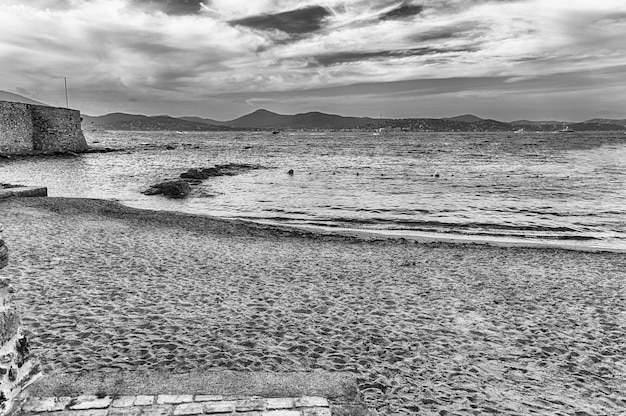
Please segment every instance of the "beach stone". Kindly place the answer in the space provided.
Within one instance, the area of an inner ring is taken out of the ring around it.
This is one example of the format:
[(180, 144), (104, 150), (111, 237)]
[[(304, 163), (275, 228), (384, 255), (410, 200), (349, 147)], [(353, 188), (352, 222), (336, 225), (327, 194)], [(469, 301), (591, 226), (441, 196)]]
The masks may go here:
[(210, 176), (209, 175), (204, 173), (205, 172), (194, 168), (190, 168), (187, 172), (180, 174), (180, 178), (197, 179), (206, 179)]
[(187, 197), (191, 191), (190, 185), (185, 181), (181, 179), (182, 180), (176, 180), (163, 182), (152, 186), (147, 190), (143, 192), (146, 195), (153, 195), (162, 194), (167, 197), (178, 199), (181, 199)]

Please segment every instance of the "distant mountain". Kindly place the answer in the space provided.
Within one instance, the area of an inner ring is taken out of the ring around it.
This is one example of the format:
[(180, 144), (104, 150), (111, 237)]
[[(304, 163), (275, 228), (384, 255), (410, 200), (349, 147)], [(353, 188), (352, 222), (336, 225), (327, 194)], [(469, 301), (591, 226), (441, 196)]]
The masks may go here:
[(17, 94), (5, 91), (0, 91), (0, 101), (4, 101), (17, 102), (27, 104), (35, 105), (48, 106), (48, 105), (31, 99)]
[(205, 124), (218, 126), (227, 124), (225, 122), (211, 119), (207, 118), (203, 118), (194, 116), (185, 116), (181, 117), (176, 117), (180, 119), (193, 122)]
[(583, 123), (590, 124), (609, 124), (626, 126), (626, 119), (610, 119), (597, 118), (589, 120), (588, 120)]
[(114, 113), (96, 117), (83, 115), (82, 126), (87, 127), (98, 126), (108, 130), (142, 130), (197, 131), (205, 131), (224, 130), (229, 128), (175, 118), (166, 115), (158, 116), (150, 116), (120, 113)]
[(233, 120), (223, 123), (236, 128), (306, 129), (339, 129), (354, 128), (362, 126), (386, 119), (374, 119), (366, 117), (347, 117), (317, 112), (300, 113), (293, 115), (283, 115), (271, 112), (265, 109), (261, 109), (254, 112)]
[(465, 115), (461, 115), (453, 117), (445, 118), (443, 119), (445, 120), (458, 121), (470, 123), (478, 122), (484, 119), (471, 114), (467, 114)]

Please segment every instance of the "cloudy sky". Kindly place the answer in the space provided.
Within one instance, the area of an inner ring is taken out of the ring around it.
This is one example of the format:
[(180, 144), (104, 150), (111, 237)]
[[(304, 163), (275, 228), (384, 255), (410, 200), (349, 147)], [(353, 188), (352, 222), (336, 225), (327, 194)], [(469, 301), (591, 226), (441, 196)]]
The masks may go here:
[(579, 121), (593, 117), (626, 118), (626, 0), (611, 0), (185, 0), (0, 0), (0, 90), (17, 93), (52, 105), (65, 106), (64, 77), (68, 79), (70, 106), (92, 116), (116, 111), (147, 114), (194, 115), (225, 120), (262, 108), (285, 114), (313, 111), (350, 115), (397, 117), (442, 117), (468, 113), (506, 121), (523, 118)]

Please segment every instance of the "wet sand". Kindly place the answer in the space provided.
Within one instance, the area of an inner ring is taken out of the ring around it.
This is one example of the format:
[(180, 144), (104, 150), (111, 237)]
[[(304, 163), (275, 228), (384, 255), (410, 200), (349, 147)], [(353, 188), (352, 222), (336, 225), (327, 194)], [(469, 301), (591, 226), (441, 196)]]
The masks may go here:
[(3, 237), (10, 250), (10, 263), (0, 274), (12, 277), (34, 350), (48, 370), (56, 369), (71, 373), (141, 369), (180, 372), (193, 370), (300, 371), (319, 369), (356, 372), (366, 403), (384, 413), (455, 414), (618, 414), (626, 412), (626, 258), (625, 254), (411, 242), (399, 240), (366, 240), (342, 236), (331, 236), (209, 218), (135, 210), (106, 201), (51, 198), (25, 198), (0, 201), (0, 214), (5, 227)]

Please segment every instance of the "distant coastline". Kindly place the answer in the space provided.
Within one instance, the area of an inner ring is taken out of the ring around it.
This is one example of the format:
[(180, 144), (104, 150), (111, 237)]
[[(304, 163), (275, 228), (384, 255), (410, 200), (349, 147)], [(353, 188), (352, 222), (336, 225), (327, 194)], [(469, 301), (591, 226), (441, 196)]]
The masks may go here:
[(265, 130), (278, 132), (283, 131), (316, 130), (345, 131), (370, 131), (379, 133), (389, 131), (435, 132), (559, 132), (566, 126), (571, 131), (626, 131), (626, 119), (592, 119), (578, 123), (558, 121), (538, 121), (522, 120), (507, 122), (481, 118), (470, 114), (446, 118), (405, 118), (399, 119), (385, 118), (351, 117), (315, 112), (310, 112), (292, 115), (283, 115), (262, 109), (229, 121), (220, 121), (198, 117), (149, 116), (136, 114), (114, 113), (96, 117), (83, 115), (83, 129), (95, 129), (143, 131), (245, 131)]

